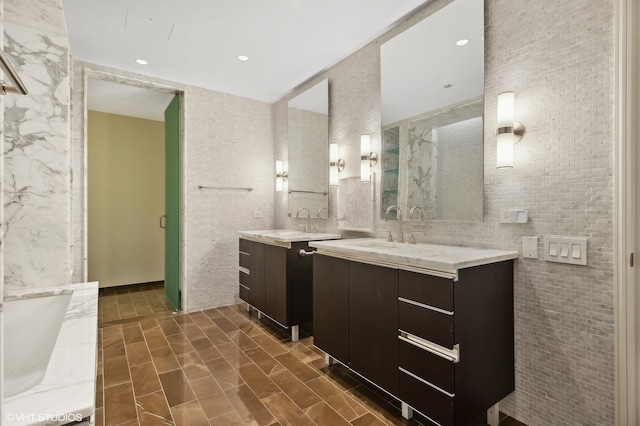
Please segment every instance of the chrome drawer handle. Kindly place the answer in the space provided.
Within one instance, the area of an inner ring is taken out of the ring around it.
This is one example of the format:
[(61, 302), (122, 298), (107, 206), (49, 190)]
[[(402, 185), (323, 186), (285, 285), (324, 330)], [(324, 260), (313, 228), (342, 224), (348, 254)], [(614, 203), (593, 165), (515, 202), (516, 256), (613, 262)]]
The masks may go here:
[(410, 304), (421, 308), (428, 309), (433, 311), (451, 316), (453, 317), (454, 313), (453, 311), (449, 311), (429, 305), (418, 302), (402, 297), (398, 297), (398, 301)]
[(398, 367), (400, 371), (408, 375), (424, 384), (425, 384), (442, 393), (451, 398), (455, 398), (455, 393), (451, 393), (431, 383), (420, 377), (401, 367)]
[(459, 344), (454, 345), (453, 351), (439, 345), (409, 334), (401, 330), (399, 330), (401, 334), (398, 337), (400, 340), (445, 359), (454, 363), (458, 363), (460, 360), (460, 349)]

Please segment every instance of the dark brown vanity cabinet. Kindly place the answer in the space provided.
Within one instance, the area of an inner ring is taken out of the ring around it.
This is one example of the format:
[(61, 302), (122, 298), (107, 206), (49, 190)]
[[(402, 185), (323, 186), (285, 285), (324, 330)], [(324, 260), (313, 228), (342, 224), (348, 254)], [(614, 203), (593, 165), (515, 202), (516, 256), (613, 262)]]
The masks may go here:
[(331, 356), (390, 393), (396, 393), (398, 389), (398, 355), (397, 338), (398, 316), (398, 278), (396, 269), (320, 255), (314, 255), (314, 344)]
[(514, 390), (513, 260), (504, 261), (459, 269), (457, 276), (401, 267), (386, 267), (316, 254), (314, 262), (314, 342), (316, 346), (396, 397), (403, 403), (403, 415), (409, 416), (411, 407), (441, 425), (464, 425), (475, 419)]
[(307, 242), (293, 242), (287, 247), (262, 243), (241, 238), (239, 242), (240, 258), (239, 296), (252, 307), (284, 327), (292, 327), (292, 339), (297, 341), (298, 325), (312, 322), (313, 315), (312, 292), (313, 281), (312, 272), (313, 263), (312, 256), (300, 256), (300, 250), (311, 251)]
[(398, 277), (396, 269), (356, 262), (349, 262), (349, 317), (348, 321), (349, 339), (349, 366), (355, 371), (390, 393), (397, 394), (398, 388), (398, 350), (397, 341), (398, 319)]
[(314, 254), (313, 283), (314, 345), (344, 364), (348, 365), (349, 361), (349, 273), (349, 261), (333, 257)]

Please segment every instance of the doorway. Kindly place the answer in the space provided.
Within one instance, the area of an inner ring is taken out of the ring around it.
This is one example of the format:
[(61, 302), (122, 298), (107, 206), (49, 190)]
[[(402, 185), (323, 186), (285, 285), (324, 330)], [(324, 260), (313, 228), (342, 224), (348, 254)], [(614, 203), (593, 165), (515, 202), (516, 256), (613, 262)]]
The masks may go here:
[[(175, 99), (174, 105), (179, 105), (179, 97), (175, 90), (86, 69), (85, 82), (85, 143), (84, 154), (86, 167), (85, 182), (85, 254), (84, 273), (89, 279), (99, 281), (102, 287), (106, 287), (167, 281), (165, 265), (171, 266), (175, 297), (166, 296), (177, 311), (180, 307), (179, 284), (179, 250), (172, 250), (165, 261), (165, 241), (166, 225), (165, 188), (170, 186), (176, 195), (171, 201), (179, 206), (179, 184), (180, 174), (179, 157), (181, 133), (180, 122), (181, 108), (174, 107), (173, 134), (176, 154), (172, 158), (174, 162), (170, 185), (165, 185), (165, 108)], [(106, 178), (96, 178), (97, 169), (105, 174)], [(179, 219), (173, 219), (173, 228), (180, 228)], [(95, 139), (104, 139), (100, 148), (95, 143)], [(109, 219), (101, 223), (95, 218)]]

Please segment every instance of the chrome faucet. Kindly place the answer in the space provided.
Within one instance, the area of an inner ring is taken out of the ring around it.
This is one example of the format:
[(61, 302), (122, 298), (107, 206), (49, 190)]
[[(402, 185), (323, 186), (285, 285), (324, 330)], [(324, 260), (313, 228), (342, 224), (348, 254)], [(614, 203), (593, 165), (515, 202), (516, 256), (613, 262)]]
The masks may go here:
[(416, 210), (420, 212), (420, 220), (422, 221), (423, 216), (423, 212), (421, 208), (420, 207), (416, 205), (411, 208), (409, 214), (409, 221), (411, 221), (413, 216), (413, 214)]
[(307, 224), (308, 222), (307, 229), (304, 231), (307, 232), (311, 232), (310, 217), (310, 213), (309, 209), (305, 207), (302, 207), (298, 209), (296, 214), (296, 218), (299, 218), (300, 212), (304, 210), (306, 210), (307, 214)]
[[(414, 213), (416, 210), (420, 212), (420, 221), (422, 221), (423, 216), (423, 212), (421, 208), (420, 207), (416, 205), (411, 208), (409, 214), (409, 221), (411, 221)], [(409, 240), (409, 244), (416, 244), (416, 240), (414, 234), (412, 230), (411, 235)]]
[(324, 207), (323, 207), (319, 209), (318, 208), (317, 214), (317, 218), (319, 218), (321, 217), (321, 213), (323, 210), (327, 212), (327, 219), (329, 215), (329, 213), (328, 208)]
[[(390, 205), (386, 210), (385, 215), (385, 221), (388, 221), (388, 217), (389, 213), (394, 208), (397, 212), (397, 218), (399, 222), (399, 226), (397, 242), (402, 243), (404, 243), (402, 225), (402, 213), (398, 206), (394, 205)], [(391, 233), (389, 235), (391, 238)]]

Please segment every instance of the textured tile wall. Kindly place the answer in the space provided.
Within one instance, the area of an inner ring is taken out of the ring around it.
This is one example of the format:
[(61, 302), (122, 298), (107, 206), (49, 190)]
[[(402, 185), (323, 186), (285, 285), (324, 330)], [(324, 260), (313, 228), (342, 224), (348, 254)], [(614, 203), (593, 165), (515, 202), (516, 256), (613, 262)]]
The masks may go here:
[[(615, 421), (614, 373), (613, 180), (614, 126), (614, 69), (613, 0), (579, 0), (570, 2), (509, 0), (485, 1), (485, 126), (484, 222), (441, 222), (423, 227), (427, 234), (421, 240), (436, 243), (490, 247), (519, 250), (524, 235), (540, 236), (541, 244), (545, 235), (585, 236), (588, 241), (588, 266), (573, 266), (519, 258), (515, 268), (516, 391), (502, 402), (501, 410), (529, 425), (613, 425)], [(379, 65), (378, 44), (441, 7), (449, 1), (435, 1), (390, 32), (318, 77), (330, 77), (330, 140), (339, 142), (351, 162), (358, 145), (357, 135), (368, 132), (379, 144)], [(495, 114), (497, 93), (512, 89), (516, 94), (516, 117), (527, 126), (527, 135), (515, 150), (515, 167), (511, 170), (495, 170)], [(499, 224), (499, 208), (528, 208), (531, 220), (525, 225)], [(286, 138), (282, 138), (283, 114), (275, 114), (276, 152), (286, 153)], [(289, 225), (281, 213), (287, 209), (276, 208), (276, 224)], [(286, 199), (276, 197), (276, 205), (286, 205)], [(380, 237), (384, 224), (374, 223)], [(327, 226), (331, 231), (338, 224), (328, 221)], [(275, 104), (277, 112), (286, 98)], [(336, 206), (332, 204), (329, 209), (336, 215)]]
[[(231, 304), (238, 301), (237, 269), (238, 231), (244, 229), (270, 229), (273, 225), (273, 197), (275, 185), (272, 108), (270, 104), (249, 99), (78, 61), (73, 61), (72, 160), (73, 176), (85, 175), (85, 156), (84, 133), (86, 119), (85, 112), (85, 74), (117, 82), (166, 90), (171, 89), (184, 91), (185, 132), (182, 163), (183, 227), (182, 274), (184, 309), (190, 311)], [(81, 281), (86, 253), (84, 242), (84, 179), (73, 180), (72, 192), (74, 280)], [(230, 187), (254, 187), (254, 191), (198, 189), (199, 185)], [(254, 210), (262, 212), (263, 218), (253, 218)]]

